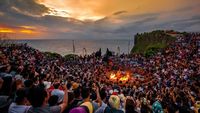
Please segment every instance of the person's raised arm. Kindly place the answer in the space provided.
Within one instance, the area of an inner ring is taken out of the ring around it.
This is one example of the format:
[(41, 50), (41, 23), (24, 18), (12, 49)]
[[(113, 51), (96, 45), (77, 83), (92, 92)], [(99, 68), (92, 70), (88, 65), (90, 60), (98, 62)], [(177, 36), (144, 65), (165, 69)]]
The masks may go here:
[(189, 91), (188, 92), (189, 98), (190, 98), (193, 104), (195, 104), (195, 98), (191, 95)]
[(58, 105), (61, 107), (61, 113), (64, 111), (68, 104), (68, 91), (66, 85), (63, 86), (64, 92), (64, 96), (62, 104)]
[(97, 98), (95, 101), (97, 102), (99, 107), (101, 106), (102, 102), (99, 91), (99, 86), (97, 86), (94, 82), (92, 87), (96, 94)]
[(99, 104), (97, 105), (101, 106), (102, 104), (102, 100), (100, 96), (99, 89), (99, 87), (96, 87), (96, 90), (97, 100)]

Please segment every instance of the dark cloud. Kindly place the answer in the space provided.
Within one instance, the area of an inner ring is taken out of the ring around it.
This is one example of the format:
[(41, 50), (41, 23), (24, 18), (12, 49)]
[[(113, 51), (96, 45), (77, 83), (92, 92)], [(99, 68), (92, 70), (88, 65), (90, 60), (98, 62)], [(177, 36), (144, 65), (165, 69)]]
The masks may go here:
[(172, 29), (182, 31), (191, 31), (195, 30), (193, 28), (195, 25), (195, 28), (200, 28), (200, 16), (196, 15), (191, 17), (187, 17), (179, 19), (171, 20), (166, 20), (164, 21), (159, 18), (161, 16), (165, 14), (161, 13), (155, 13), (153, 14), (147, 14), (133, 15), (129, 15), (126, 17), (120, 19), (123, 19), (127, 22), (124, 24), (120, 25), (115, 28), (114, 29), (109, 27), (109, 25), (113, 26), (115, 26), (111, 23), (109, 24), (109, 17), (107, 17), (99, 21), (98, 22), (96, 26), (93, 30), (93, 31), (98, 33), (101, 34), (111, 34), (116, 37), (116, 36), (121, 37), (119, 36), (126, 37), (138, 32), (143, 32), (155, 30), (160, 29), (167, 29), (165, 30)]
[[(3, 15), (0, 15), (0, 24), (5, 24), (13, 26), (28, 25), (39, 26), (43, 26), (48, 28), (52, 28), (52, 29), (57, 27), (62, 28), (68, 27), (75, 28), (78, 26), (80, 26), (84, 23), (82, 21), (72, 18), (63, 17), (47, 15), (45, 16), (31, 16), (23, 13), (19, 13), (18, 11), (11, 9), (12, 5), (6, 5), (7, 9), (6, 9), (2, 7), (4, 6), (0, 5), (0, 12), (3, 12)], [(9, 0), (4, 0), (4, 3), (9, 2), (7, 1)], [(6, 3), (8, 4), (10, 3)], [(35, 8), (37, 8), (36, 6)]]
[[(55, 14), (57, 13), (56, 11), (36, 2), (36, 0), (0, 0), (0, 27), (7, 27), (16, 29), (20, 29), (22, 25), (39, 26), (45, 27), (48, 30), (46, 31), (48, 35), (47, 38), (81, 38), (85, 39), (98, 38), (111, 38), (116, 39), (125, 38), (129, 38), (135, 34), (133, 33), (149, 31), (157, 29), (171, 29), (183, 31), (191, 31), (195, 29), (200, 30), (200, 15), (194, 14), (184, 16), (181, 18), (183, 14), (181, 12), (189, 11), (192, 12), (189, 7), (183, 8), (178, 11), (174, 11), (172, 16), (172, 12), (164, 12), (143, 14), (135, 15), (128, 12), (124, 10), (115, 12), (111, 15), (99, 20), (95, 21), (96, 22), (90, 21), (82, 21), (72, 18), (56, 16), (46, 15), (42, 15), (45, 13), (51, 12)], [(170, 18), (165, 20), (163, 19), (158, 18), (164, 15), (170, 15)], [(69, 12), (63, 12), (67, 14)], [(180, 17), (178, 16), (180, 11)]]
[[(157, 24), (155, 27), (169, 29), (175, 29), (181, 31), (199, 31), (200, 25), (200, 15), (195, 15), (197, 16), (193, 16), (189, 18), (183, 19), (181, 19), (170, 21), (165, 22)], [(197, 26), (198, 29), (194, 29), (191, 27), (196, 26)]]
[(152, 17), (147, 17), (145, 18), (132, 23), (127, 23), (129, 24), (125, 25), (114, 31), (114, 33), (126, 33), (130, 34), (134, 32), (145, 31), (148, 25), (147, 23), (151, 23), (153, 21), (157, 19), (157, 16), (150, 16)]
[(125, 13), (127, 13), (127, 11), (123, 10), (121, 11), (119, 11), (112, 14), (115, 15), (119, 15)]
[(15, 12), (20, 13), (31, 16), (40, 16), (45, 13), (48, 13), (49, 12), (49, 8), (43, 5), (36, 2), (36, 0), (0, 0), (0, 10), (9, 12), (12, 11), (17, 11)]
[[(3, 15), (0, 15), (0, 24), (5, 24), (13, 26), (27, 25), (38, 26), (43, 26), (49, 29), (54, 29), (56, 32), (56, 29), (61, 28), (66, 28), (77, 29), (81, 27), (79, 26), (82, 26), (84, 22), (81, 21), (73, 18), (64, 17), (47, 15), (46, 16), (42, 16), (43, 13), (47, 13), (48, 11), (52, 11), (52, 9), (49, 9), (45, 6), (37, 3), (36, 0), (0, 0), (0, 12), (3, 12)], [(34, 15), (39, 15), (37, 16), (32, 16)], [(65, 13), (67, 13), (66, 11)], [(29, 15), (30, 14), (32, 15)]]
[(152, 13), (154, 14), (148, 14), (132, 15), (128, 15), (123, 17), (119, 17), (119, 19), (117, 16), (117, 20), (120, 20), (125, 23), (121, 24), (119, 24), (111, 23), (116, 19), (116, 15), (113, 19), (113, 16), (103, 18), (103, 19), (96, 21), (94, 25), (92, 25), (96, 27), (93, 27), (92, 31), (102, 33), (106, 33), (121, 34), (125, 34), (130, 33), (136, 31), (138, 31), (140, 27), (142, 27), (146, 25), (146, 24), (155, 20), (158, 18), (159, 14)]
[[(56, 9), (52, 8), (48, 10), (50, 11), (49, 12), (53, 14), (54, 15), (58, 15), (59, 13)], [(71, 14), (66, 11), (60, 11), (64, 14), (70, 15)]]
[(198, 3), (197, 3), (193, 5), (187, 6), (176, 10), (175, 12), (180, 12), (178, 13), (191, 10), (195, 8), (199, 8), (200, 4), (200, 2)]

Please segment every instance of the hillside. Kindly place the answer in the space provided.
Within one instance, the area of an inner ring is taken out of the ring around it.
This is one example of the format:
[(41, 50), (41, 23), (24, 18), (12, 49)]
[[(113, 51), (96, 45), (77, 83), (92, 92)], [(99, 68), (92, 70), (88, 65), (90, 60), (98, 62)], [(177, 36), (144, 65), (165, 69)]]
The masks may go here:
[(134, 46), (131, 51), (131, 53), (141, 53), (148, 56), (152, 54), (153, 54), (160, 49), (165, 48), (168, 44), (176, 39), (174, 35), (176, 33), (171, 31), (170, 32), (168, 31), (156, 30), (156, 31), (140, 33), (141, 34), (137, 33), (135, 36)]

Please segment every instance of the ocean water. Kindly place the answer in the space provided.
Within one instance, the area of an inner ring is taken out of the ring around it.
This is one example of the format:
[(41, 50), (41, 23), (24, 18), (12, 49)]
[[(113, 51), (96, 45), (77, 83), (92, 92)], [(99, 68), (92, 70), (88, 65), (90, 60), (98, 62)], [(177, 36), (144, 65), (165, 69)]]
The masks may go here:
[[(134, 44), (134, 42), (133, 40), (123, 39), (114, 40), (108, 39), (99, 39), (93, 40), (95, 39), (89, 40), (90, 39), (85, 40), (81, 39), (80, 40), (76, 39), (74, 42), (75, 54), (80, 55), (90, 54), (97, 51), (101, 48), (103, 54), (105, 53), (107, 48), (112, 51), (116, 53), (120, 53), (120, 54), (124, 53), (127, 54), (129, 50), (130, 51)], [(50, 52), (54, 52), (58, 53), (62, 55), (71, 54), (73, 53), (73, 40), (65, 39), (41, 39), (39, 40), (15, 40), (15, 42), (20, 43), (26, 43), (30, 46), (34, 48), (44, 52), (46, 51)], [(83, 49), (84, 48), (86, 49)]]

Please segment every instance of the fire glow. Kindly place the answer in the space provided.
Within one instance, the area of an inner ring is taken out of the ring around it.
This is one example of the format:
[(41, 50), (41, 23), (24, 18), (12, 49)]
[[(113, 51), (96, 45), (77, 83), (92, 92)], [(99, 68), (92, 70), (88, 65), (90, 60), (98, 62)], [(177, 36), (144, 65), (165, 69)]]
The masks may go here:
[(110, 80), (115, 81), (120, 81), (125, 82), (129, 80), (130, 78), (130, 77), (129, 73), (127, 73), (124, 75), (117, 73), (118, 74), (111, 73), (110, 76)]
[(111, 73), (110, 78), (112, 80), (116, 80), (117, 79), (116, 74)]
[(124, 76), (119, 79), (121, 81), (127, 81), (129, 79), (128, 76)]

